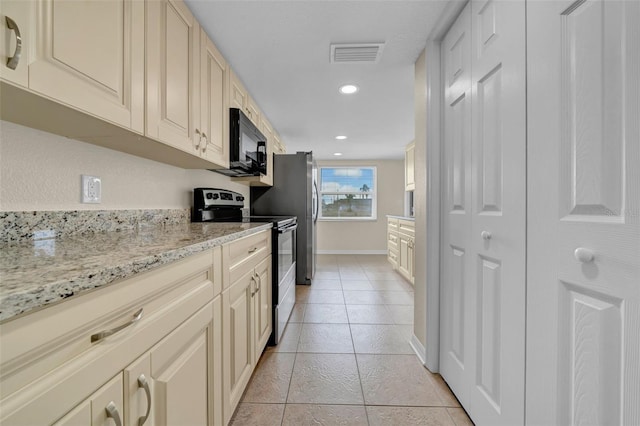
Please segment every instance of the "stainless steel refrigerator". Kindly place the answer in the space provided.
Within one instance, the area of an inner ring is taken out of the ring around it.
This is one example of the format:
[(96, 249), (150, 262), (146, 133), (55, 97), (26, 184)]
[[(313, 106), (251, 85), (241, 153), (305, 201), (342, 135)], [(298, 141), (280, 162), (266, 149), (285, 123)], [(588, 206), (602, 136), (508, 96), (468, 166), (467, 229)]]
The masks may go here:
[(311, 152), (300, 152), (293, 154), (273, 155), (273, 171), (274, 177), (273, 188), (252, 187), (250, 194), (250, 215), (292, 215), (297, 216), (298, 224), (297, 232), (296, 267), (296, 284), (311, 284), (316, 266), (316, 226), (319, 204), (317, 182), (317, 167)]

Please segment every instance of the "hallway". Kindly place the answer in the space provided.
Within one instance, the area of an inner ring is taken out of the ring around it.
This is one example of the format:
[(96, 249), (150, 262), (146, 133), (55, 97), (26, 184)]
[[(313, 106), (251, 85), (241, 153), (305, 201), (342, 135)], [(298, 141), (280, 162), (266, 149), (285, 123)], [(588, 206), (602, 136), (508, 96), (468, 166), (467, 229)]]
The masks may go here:
[(384, 255), (319, 255), (317, 272), (312, 287), (297, 286), (297, 303), (282, 340), (278, 346), (266, 348), (231, 422), (234, 426), (255, 425), (441, 425), (460, 426), (472, 424), (447, 386), (439, 375), (430, 374), (421, 364), (408, 343), (412, 334), (413, 312), (413, 287), (392, 270)]

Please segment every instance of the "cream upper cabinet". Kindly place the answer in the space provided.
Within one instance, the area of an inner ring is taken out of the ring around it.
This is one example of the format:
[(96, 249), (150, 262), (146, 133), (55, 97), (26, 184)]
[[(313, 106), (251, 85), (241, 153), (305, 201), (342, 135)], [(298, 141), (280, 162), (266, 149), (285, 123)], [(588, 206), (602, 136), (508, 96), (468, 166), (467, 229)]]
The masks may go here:
[[(69, 0), (44, 0), (20, 1), (11, 0), (2, 2), (2, 78), (24, 86), (35, 92), (89, 114), (140, 133), (144, 131), (144, 89), (145, 7), (144, 2), (133, 0), (122, 0), (81, 2)], [(15, 70), (11, 70), (5, 59), (10, 55), (14, 56), (16, 49), (16, 36), (19, 31), (22, 36), (22, 53)], [(14, 20), (16, 29), (10, 29), (6, 17)]]
[(255, 101), (252, 99), (247, 90), (235, 72), (231, 69), (230, 76), (229, 90), (230, 96), (230, 107), (241, 109), (246, 116), (260, 129), (261, 125), (260, 118), (261, 116), (259, 108)]
[(146, 52), (147, 64), (147, 95), (146, 102), (147, 114), (146, 135), (165, 143), (185, 151), (199, 154), (202, 141), (201, 131), (198, 127), (200, 120), (199, 72), (200, 52), (200, 26), (185, 4), (179, 0), (154, 0), (146, 2), (147, 10), (147, 48)]
[(201, 147), (202, 156), (208, 160), (224, 168), (229, 168), (229, 117), (227, 83), (229, 68), (224, 58), (202, 28), (200, 34), (200, 49), (201, 53), (200, 64), (200, 94), (201, 100), (200, 104), (202, 140)]
[(229, 103), (230, 108), (236, 108), (242, 110), (246, 114), (245, 106), (247, 102), (248, 93), (244, 86), (237, 76), (233, 70), (230, 70), (229, 90), (229, 94), (230, 98)]
[(413, 191), (415, 188), (415, 142), (411, 142), (406, 148), (405, 153), (405, 191)]
[(274, 131), (274, 145), (273, 143), (274, 149), (274, 154), (286, 154), (286, 147), (282, 142), (280, 136), (277, 132), (278, 131)]
[[(3, 0), (0, 4), (0, 78), (28, 88), (29, 65), (32, 51), (32, 33), (35, 26), (35, 2), (22, 0)], [(17, 41), (20, 36), (20, 43)]]

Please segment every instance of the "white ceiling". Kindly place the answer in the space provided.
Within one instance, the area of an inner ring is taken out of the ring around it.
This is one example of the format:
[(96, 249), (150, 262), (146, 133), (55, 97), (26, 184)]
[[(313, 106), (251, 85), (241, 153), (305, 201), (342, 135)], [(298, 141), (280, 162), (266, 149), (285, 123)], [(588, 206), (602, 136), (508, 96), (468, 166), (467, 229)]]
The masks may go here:
[[(348, 1), (340, 0), (288, 0), (284, 1), (204, 0), (185, 0), (206, 31), (236, 72), (271, 123), (279, 132), (289, 152), (312, 151), (318, 159), (374, 159), (403, 158), (405, 145), (414, 138), (413, 70), (415, 61), (424, 47), (428, 36), (442, 14), (448, 0), (387, 1), (367, 0)], [(330, 43), (359, 43), (384, 41), (385, 45), (379, 63), (351, 64), (331, 64), (330, 59)], [(353, 95), (338, 94), (338, 87), (346, 82), (359, 85), (360, 91)], [(345, 142), (335, 140), (336, 135), (347, 135)], [(333, 152), (343, 152), (343, 157), (334, 157)]]

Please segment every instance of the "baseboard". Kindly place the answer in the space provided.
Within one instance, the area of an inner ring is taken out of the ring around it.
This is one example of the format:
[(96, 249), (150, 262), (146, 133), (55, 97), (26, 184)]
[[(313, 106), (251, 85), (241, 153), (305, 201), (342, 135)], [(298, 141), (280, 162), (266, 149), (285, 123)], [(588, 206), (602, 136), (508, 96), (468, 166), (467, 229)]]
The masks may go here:
[(386, 255), (388, 250), (384, 250), (317, 250), (316, 253), (319, 254), (337, 254), (358, 255)]
[(415, 335), (412, 335), (409, 343), (413, 350), (420, 360), (423, 365), (426, 365), (426, 350), (425, 348)]

